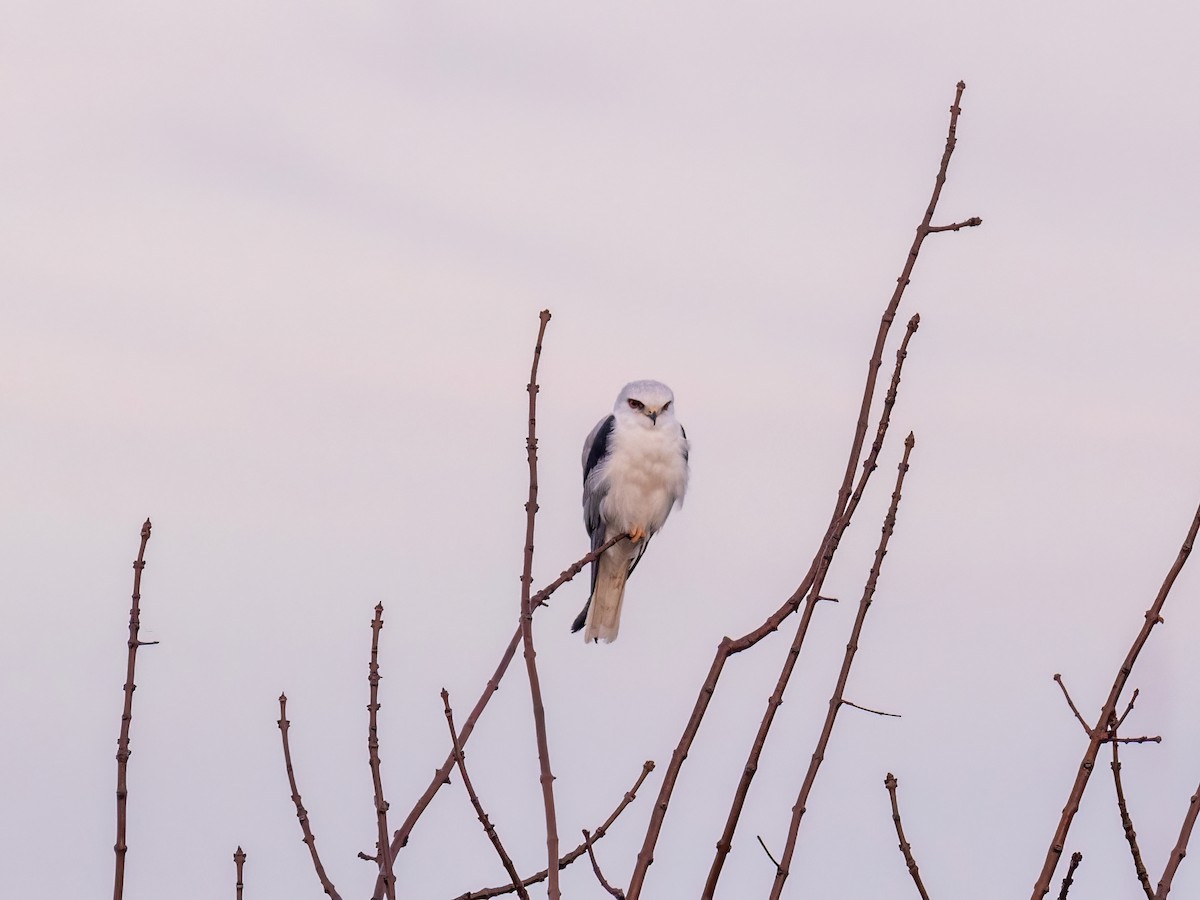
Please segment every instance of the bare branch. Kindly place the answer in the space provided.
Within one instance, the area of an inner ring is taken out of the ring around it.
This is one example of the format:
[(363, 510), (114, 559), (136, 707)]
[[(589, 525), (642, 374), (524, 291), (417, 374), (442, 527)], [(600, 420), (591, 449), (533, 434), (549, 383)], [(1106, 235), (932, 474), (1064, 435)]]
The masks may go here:
[(830, 699), (825, 723), (792, 812), (788, 835), (770, 896), (772, 900), (779, 900), (797, 842), (800, 825), (806, 810), (807, 801), (826, 751), (840, 707), (865, 620), (873, 599), (888, 543), (893, 532), (905, 477), (909, 467), (909, 458), (916, 441), (911, 431), (905, 442), (905, 450), (900, 463), (890, 505), (885, 518), (881, 536), (846, 649), (835, 690)]
[(848, 700), (842, 699), (840, 703), (874, 715), (889, 717), (902, 717), (901, 714), (892, 713), (884, 711), (877, 710), (863, 706)]
[(593, 852), (591, 836), (587, 830), (583, 828), (582, 832), (587, 853), (595, 875), (603, 889), (617, 900), (625, 900), (625, 895), (622, 890), (612, 887), (605, 878), (600, 868)]
[(246, 859), (246, 855), (239, 844), (233, 858), (234, 858), (236, 869), (236, 900), (243, 900), (243, 867)]
[(139, 551), (133, 565), (135, 571), (129, 620), (129, 635), (127, 643), (127, 669), (124, 687), (124, 701), (118, 740), (117, 763), (115, 864), (114, 879), (114, 900), (122, 900), (123, 896), (126, 852), (127, 808), (128, 787), (127, 782), (127, 767), (130, 754), (130, 731), (132, 716), (133, 694), (136, 688), (135, 679), (136, 655), (138, 647), (145, 644), (138, 639), (140, 624), (140, 602), (141, 578), (145, 565), (145, 552), (151, 532), (151, 523), (148, 518), (141, 527)]
[[(956, 129), (964, 83), (959, 81), (952, 107), (946, 143), (928, 207), (917, 231), (893, 293), (883, 314), (867, 373), (860, 410), (843, 480), (830, 522), (816, 557), (794, 594), (757, 629), (736, 640), (726, 637), (719, 644), (690, 716), (668, 766), (627, 891), (629, 900), (636, 900), (640, 895), (679, 774), (697, 734), (728, 657), (755, 645), (767, 635), (777, 630), (784, 619), (797, 610), (806, 594), (819, 599), (819, 586), (814, 589), (822, 563), (827, 567), (842, 533), (849, 524), (848, 515), (855, 469), (859, 464), (866, 437), (869, 414), (875, 396), (877, 373), (882, 364), (883, 348), (925, 238), (931, 233), (931, 221), (945, 182), (950, 159), (956, 145)], [(702, 898), (711, 898), (725, 858), (731, 846), (732, 831), (728, 826), (717, 846), (717, 852)], [(786, 667), (792, 667), (815, 604), (815, 600), (807, 604)], [(752, 749), (751, 760), (742, 772), (746, 785), (756, 770), (757, 751)], [(767, 717), (771, 717), (782, 698), (773, 694), (769, 700)], [(735, 795), (734, 806), (739, 809), (744, 797)], [(737, 815), (731, 810), (730, 823), (736, 828)], [(910, 322), (910, 329), (915, 329), (919, 319)], [(739, 785), (739, 795), (749, 789)], [(864, 474), (869, 473), (869, 466), (864, 462)]]
[(1058, 900), (1067, 900), (1069, 890), (1073, 883), (1074, 874), (1080, 863), (1083, 857), (1082, 852), (1074, 852), (1071, 857), (1067, 873), (1064, 878)]
[[(381, 678), (379, 673), (378, 656), (380, 633), (384, 624), (382, 616), (384, 608), (381, 602), (375, 608), (375, 615), (371, 623), (372, 638), (369, 667), (369, 715), (368, 738), (369, 764), (372, 777), (377, 828), (377, 854), (375, 861), (379, 864), (383, 885), (383, 894), (390, 900), (396, 897), (392, 855), (390, 851), (387, 815), (389, 805), (385, 799), (382, 781), (377, 722), (377, 713), (381, 706), (378, 697), (379, 682)], [(380, 891), (373, 893), (373, 900), (379, 900)]]
[[(538, 504), (536, 413), (537, 373), (545, 330), (551, 316), (549, 310), (543, 310), (540, 315), (540, 322), (527, 391), (529, 395), (529, 411), (527, 445), (529, 476), (528, 499), (526, 505), (526, 533), (523, 570), (521, 578), (521, 629), (535, 729), (546, 827), (548, 863), (548, 900), (559, 900), (560, 892), (557, 864), (559, 857), (559, 843), (553, 787), (554, 777), (551, 770), (544, 708), (536, 664), (536, 652), (533, 641), (531, 592), (535, 521)], [(520, 876), (513, 874), (514, 882)]]
[(1184, 819), (1176, 845), (1171, 854), (1158, 885), (1154, 900), (1166, 900), (1171, 888), (1173, 879), (1181, 862), (1186, 854), (1190, 836), (1200, 811), (1200, 787), (1190, 799), (1188, 809)]
[(1052, 678), (1059, 686), (1069, 706), (1075, 717), (1089, 737), (1093, 734), (1091, 728), (1084, 719), (1072, 699), (1060, 674), (1056, 673)]
[(1124, 723), (1126, 719), (1132, 711), (1139, 694), (1139, 689), (1135, 689), (1132, 694), (1126, 709), (1118, 719), (1112, 729), (1113, 733), (1119, 730)]
[(494, 847), (521, 900), (529, 900), (529, 895), (520, 882), (520, 877), (510, 857), (503, 846), (498, 834), (475, 791), (466, 768), (465, 757), (460, 745), (454, 724), (452, 708), (450, 704), (448, 691), (443, 687), (441, 694), (444, 706), (444, 711), (451, 737), (452, 747), (459, 773), (469, 798), (478, 818)]
[(1093, 769), (1101, 745), (1107, 738), (1105, 726), (1115, 718), (1115, 710), (1135, 664), (1155, 625), (1161, 621), (1161, 613), (1171, 589), (1190, 554), (1200, 528), (1200, 508), (1198, 508), (1179, 552), (1164, 580), (1153, 603), (1144, 616), (1144, 622), (1119, 669), (1107, 699), (1098, 718), (1096, 727), (1090, 730), (1091, 736), (1045, 858), (1043, 866), (1032, 891), (1032, 900), (1041, 900), (1049, 891), (1049, 885), (1064, 848), (1070, 827)]
[(779, 862), (770, 851), (760, 835), (756, 835), (756, 839), (766, 855), (774, 865), (777, 872), (780, 868)]
[(1137, 876), (1149, 900), (1154, 900), (1154, 892), (1149, 880), (1149, 876), (1141, 856), (1136, 834), (1128, 809), (1120, 775), (1121, 767), (1118, 752), (1119, 742), (1112, 741), (1112, 760), (1111, 765), (1119, 811), (1125, 835), (1130, 848)]
[(907, 867), (922, 900), (929, 900), (929, 896), (924, 886), (919, 873), (919, 869), (911, 851), (911, 847), (905, 838), (898, 806), (897, 793), (898, 781), (890, 771), (885, 778), (885, 786), (889, 794), (893, 820), (899, 842), (899, 847), (904, 857)]
[(319, 857), (315, 842), (315, 837), (311, 830), (307, 811), (303, 806), (292, 764), (288, 735), (290, 723), (286, 716), (286, 694), (281, 694), (279, 698), (280, 708), (280, 718), (277, 723), (280, 730), (286, 771), (293, 800), (302, 831), (304, 843), (308, 845), (314, 868), (324, 891), (333, 900), (341, 900), (340, 896), (327, 875)]
[[(653, 761), (647, 761), (644, 765), (641, 773), (633, 786), (623, 797), (619, 804), (601, 826), (592, 832), (591, 841), (593, 845), (602, 838), (629, 804), (631, 804), (642, 784), (655, 767)], [(516, 891), (515, 883), (502, 886), (489, 888), (461, 895), (454, 900), (485, 900)], [(559, 870), (565, 868), (586, 853), (586, 841), (557, 861)], [(547, 870), (543, 870), (522, 880), (520, 885), (527, 887), (545, 880), (548, 874)]]
[[(412, 830), (442, 786), (448, 782), (450, 772), (455, 766), (454, 755), (452, 751), (434, 774), (427, 788), (417, 800), (399, 829), (393, 834), (390, 849), (393, 858), (406, 845)], [(498, 689), (522, 639), (522, 625), (519, 623), (491, 677), (459, 732), (459, 743), (465, 747), (474, 727)], [(549, 597), (615, 544), (629, 536), (623, 533), (615, 536), (596, 549), (586, 554), (562, 572), (556, 580), (531, 598), (530, 605), (533, 611), (546, 604)], [(382, 874), (376, 881), (376, 894), (382, 889)]]
[[(818, 556), (814, 560), (808, 577), (792, 598), (797, 598), (807, 591), (808, 595), (794, 638), (761, 721), (737, 786), (723, 832), (716, 846), (716, 852), (702, 896), (706, 900), (713, 897), (726, 858), (732, 847), (732, 840), (773, 721), (799, 657), (816, 604), (825, 599), (820, 592), (843, 532), (848, 527), (864, 492), (868, 480), (877, 467), (877, 462), (890, 422), (891, 412), (895, 403), (909, 341), (919, 326), (920, 316), (915, 314), (910, 320), (898, 351), (889, 388), (886, 393), (874, 440), (862, 467), (858, 482), (838, 516), (831, 524)], [(730, 654), (742, 648), (731, 647)]]
[(983, 220), (979, 217), (972, 217), (966, 220), (948, 225), (938, 226), (931, 226), (927, 229), (928, 233), (937, 233), (947, 231), (958, 231), (965, 227), (972, 227), (981, 225)]

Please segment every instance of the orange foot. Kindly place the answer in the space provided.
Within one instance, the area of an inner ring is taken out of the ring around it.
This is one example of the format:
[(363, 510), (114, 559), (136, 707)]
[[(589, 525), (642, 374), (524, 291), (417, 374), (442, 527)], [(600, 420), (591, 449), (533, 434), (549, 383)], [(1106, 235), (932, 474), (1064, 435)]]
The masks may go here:
[(640, 542), (648, 537), (647, 532), (639, 526), (630, 529), (629, 533), (630, 541), (635, 544)]

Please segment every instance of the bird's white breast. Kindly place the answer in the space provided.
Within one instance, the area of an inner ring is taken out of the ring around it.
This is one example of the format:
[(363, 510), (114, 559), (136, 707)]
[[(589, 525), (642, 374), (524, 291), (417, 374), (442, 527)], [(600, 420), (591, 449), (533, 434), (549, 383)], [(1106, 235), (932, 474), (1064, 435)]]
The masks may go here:
[(615, 429), (611, 439), (613, 446), (603, 476), (608, 488), (601, 505), (601, 514), (608, 524), (610, 533), (639, 527), (652, 534), (662, 527), (673, 506), (682, 500), (687, 487), (688, 471), (684, 453), (685, 443), (679, 423), (671, 422), (648, 428), (634, 426)]

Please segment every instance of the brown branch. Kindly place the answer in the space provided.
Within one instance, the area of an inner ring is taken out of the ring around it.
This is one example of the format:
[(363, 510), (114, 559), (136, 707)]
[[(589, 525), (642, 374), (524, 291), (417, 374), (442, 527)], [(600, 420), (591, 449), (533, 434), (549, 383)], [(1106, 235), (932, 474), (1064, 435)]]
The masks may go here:
[[(716, 852), (702, 896), (706, 900), (712, 899), (726, 858), (732, 847), (732, 840), (773, 721), (799, 657), (816, 604), (825, 599), (820, 592), (842, 534), (849, 525), (877, 463), (890, 422), (890, 416), (896, 400), (908, 343), (919, 326), (919, 315), (914, 315), (910, 320), (896, 356), (896, 361), (877, 426), (875, 439), (863, 464), (859, 479), (846, 504), (831, 523), (820, 552), (810, 568), (809, 577), (792, 597), (797, 598), (807, 591), (808, 595), (796, 632), (753, 742), (735, 792), (723, 832), (716, 846)], [(731, 653), (741, 651), (739, 647), (730, 649)]]
[(448, 692), (444, 687), (441, 692), (447, 724), (450, 732), (452, 747), (459, 773), (477, 817), (493, 845), (505, 870), (512, 881), (521, 900), (529, 900), (529, 895), (520, 882), (520, 877), (510, 857), (503, 846), (497, 831), (483, 807), (470, 779), (465, 762), (465, 756), (460, 745), (454, 724), (452, 708), (450, 704)]
[(243, 866), (247, 856), (239, 844), (233, 858), (234, 858), (236, 869), (236, 900), (242, 900), (243, 896)]
[(1064, 878), (1058, 900), (1066, 900), (1069, 890), (1073, 883), (1074, 874), (1080, 863), (1083, 857), (1082, 853), (1078, 851), (1072, 854), (1066, 876)]
[(1060, 674), (1056, 673), (1052, 678), (1059, 686), (1069, 707), (1089, 738), (1092, 734), (1092, 729), (1084, 719), (1071, 697)]
[[(869, 413), (875, 396), (877, 373), (882, 364), (883, 348), (925, 238), (931, 233), (931, 221), (945, 182), (950, 159), (956, 145), (956, 129), (964, 83), (959, 81), (951, 114), (946, 143), (929, 204), (915, 236), (896, 286), (882, 317), (868, 369), (858, 418), (845, 472), (833, 513), (819, 551), (794, 594), (757, 629), (736, 640), (726, 637), (719, 644), (690, 716), (668, 766), (627, 891), (629, 900), (637, 900), (641, 892), (679, 773), (698, 732), (727, 660), (731, 655), (748, 649), (779, 628), (783, 620), (796, 611), (806, 594), (810, 595), (785, 666), (789, 672), (805, 634), (820, 587), (813, 589), (823, 563), (826, 569), (844, 530), (848, 527), (854, 469), (858, 466), (866, 436)], [(711, 898), (725, 858), (731, 847), (732, 831), (728, 826), (717, 846), (717, 853), (702, 898)], [(743, 794), (757, 769), (758, 738), (742, 777), (746, 788), (739, 785), (738, 794)], [(782, 698), (773, 694), (768, 703), (767, 717), (772, 717)], [(735, 807), (739, 809), (745, 798), (735, 795)], [(737, 816), (732, 810), (730, 821), (735, 829)], [(864, 462), (864, 477), (873, 463)], [(914, 330), (919, 319), (909, 324)]]
[(894, 717), (901, 718), (901, 714), (892, 713), (884, 711), (877, 710), (863, 706), (848, 700), (842, 699), (841, 702), (843, 704), (871, 714), (887, 717)]
[(1129, 844), (1136, 873), (1148, 900), (1154, 900), (1154, 892), (1138, 846), (1136, 833), (1129, 813), (1120, 775), (1121, 767), (1118, 748), (1120, 742), (1112, 741), (1112, 759), (1111, 766), (1119, 811), (1126, 839)]
[(588, 857), (590, 861), (595, 875), (603, 889), (617, 900), (625, 900), (625, 895), (623, 891), (610, 885), (604, 876), (600, 868), (593, 851), (591, 836), (587, 830), (583, 828), (582, 832)]
[(133, 566), (135, 571), (129, 620), (129, 636), (127, 642), (127, 668), (124, 686), (124, 701), (118, 738), (116, 802), (116, 825), (114, 887), (114, 900), (122, 900), (123, 896), (126, 854), (128, 849), (126, 841), (128, 788), (127, 783), (127, 767), (130, 754), (130, 729), (132, 717), (133, 694), (136, 688), (135, 679), (136, 656), (138, 647), (144, 644), (138, 638), (140, 626), (140, 594), (141, 578), (145, 565), (145, 552), (151, 532), (151, 523), (148, 518), (141, 527), (139, 551)]
[[(655, 767), (653, 761), (647, 761), (643, 766), (642, 771), (631, 789), (625, 793), (621, 801), (604, 823), (592, 832), (591, 841), (593, 845), (602, 838), (627, 806), (631, 804), (642, 784)], [(516, 891), (516, 883), (502, 886), (483, 889), (461, 895), (454, 900), (485, 900)], [(586, 853), (586, 841), (558, 860), (558, 870), (564, 869)], [(527, 887), (545, 880), (549, 871), (543, 870), (518, 882), (523, 886)]]
[(533, 641), (531, 592), (535, 521), (538, 508), (537, 450), (536, 419), (537, 373), (545, 330), (551, 316), (548, 309), (540, 313), (540, 321), (527, 391), (529, 395), (529, 411), (527, 445), (529, 476), (528, 499), (526, 503), (526, 529), (523, 570), (521, 578), (521, 620), (522, 638), (534, 721), (544, 808), (548, 862), (548, 900), (560, 900), (560, 891), (557, 864), (559, 857), (559, 843), (553, 787), (554, 777), (551, 770), (545, 714), (536, 663), (536, 652)]
[(965, 227), (972, 227), (981, 225), (983, 220), (979, 217), (972, 217), (963, 221), (941, 226), (930, 226), (927, 230), (928, 233), (937, 233), (947, 231), (958, 231)]
[(1156, 736), (1143, 736), (1132, 738), (1120, 738), (1104, 736), (1100, 743), (1138, 744), (1147, 743), (1162, 743), (1163, 738), (1160, 734)]
[(904, 834), (898, 805), (897, 794), (898, 781), (890, 771), (885, 778), (885, 786), (889, 794), (893, 820), (899, 842), (899, 847), (904, 857), (909, 872), (920, 895), (923, 900), (930, 899), (921, 879), (918, 866), (911, 851), (911, 846), (907, 841)]
[(1179, 837), (1161, 877), (1154, 900), (1166, 900), (1171, 888), (1173, 879), (1181, 862), (1186, 854), (1190, 836), (1200, 811), (1200, 787), (1190, 799), (1188, 809), (1181, 827)]
[(1115, 732), (1120, 729), (1129, 715), (1132, 711), (1139, 694), (1139, 689), (1135, 689), (1132, 694), (1126, 709), (1116, 722), (1112, 729)]
[(291, 792), (291, 797), (296, 809), (303, 836), (302, 840), (308, 846), (313, 865), (325, 893), (333, 900), (342, 900), (327, 875), (319, 857), (315, 842), (315, 837), (311, 830), (307, 811), (303, 806), (293, 768), (288, 737), (289, 721), (286, 717), (286, 694), (281, 694), (279, 698), (280, 708), (280, 718), (277, 722), (280, 731), (286, 771)]
[[(393, 834), (390, 849), (393, 858), (405, 846), (414, 827), (442, 786), (448, 782), (450, 773), (455, 767), (454, 755), (452, 751), (434, 774), (427, 788), (417, 800), (399, 829)], [(522, 639), (522, 627), (519, 623), (495, 670), (461, 729), (459, 735), (460, 744), (465, 747), (474, 727), (498, 689)], [(629, 536), (623, 533), (615, 536), (596, 549), (586, 554), (562, 572), (556, 580), (531, 598), (530, 606), (535, 610), (544, 605), (549, 597), (615, 544)], [(382, 874), (376, 881), (376, 894), (382, 889)]]
[(883, 561), (894, 528), (905, 476), (909, 468), (909, 459), (915, 443), (914, 435), (910, 432), (905, 442), (905, 450), (898, 471), (889, 509), (885, 517), (881, 535), (844, 656), (837, 683), (830, 701), (825, 723), (792, 812), (788, 835), (770, 896), (772, 900), (779, 900), (795, 848), (802, 819), (806, 811), (807, 800), (813, 786), (831, 736), (854, 659), (865, 620), (874, 596)]
[[(387, 815), (389, 805), (385, 798), (382, 781), (377, 722), (377, 714), (381, 706), (378, 697), (378, 690), (381, 677), (379, 673), (378, 656), (380, 633), (384, 624), (382, 616), (384, 607), (378, 602), (371, 625), (372, 637), (369, 667), (369, 714), (368, 737), (369, 764), (372, 778), (377, 829), (377, 852), (376, 861), (379, 865), (383, 884), (383, 894), (389, 900), (395, 900), (395, 877), (393, 869), (393, 859), (390, 851)], [(373, 900), (379, 900), (381, 894), (378, 890), (373, 893)]]
[(1161, 613), (1174, 582), (1188, 559), (1200, 527), (1200, 508), (1198, 508), (1179, 553), (1167, 574), (1150, 609), (1145, 613), (1144, 622), (1119, 669), (1107, 699), (1097, 720), (1097, 726), (1089, 731), (1091, 736), (1045, 858), (1043, 866), (1033, 889), (1032, 900), (1041, 900), (1049, 891), (1049, 885), (1064, 848), (1070, 827), (1093, 769), (1101, 744), (1106, 741), (1107, 734), (1104, 726), (1115, 718), (1115, 710), (1138, 657), (1155, 625), (1161, 621)]

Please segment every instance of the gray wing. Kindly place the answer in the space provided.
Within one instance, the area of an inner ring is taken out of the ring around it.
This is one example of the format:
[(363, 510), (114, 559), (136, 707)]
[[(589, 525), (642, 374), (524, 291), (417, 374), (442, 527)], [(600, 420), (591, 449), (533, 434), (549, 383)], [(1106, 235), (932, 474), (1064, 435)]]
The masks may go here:
[[(584, 522), (591, 540), (591, 549), (594, 550), (604, 543), (605, 524), (601, 519), (600, 507), (608, 486), (603, 477), (603, 465), (609, 454), (609, 441), (615, 422), (615, 417), (611, 415), (598, 423), (585, 441), (583, 452), (583, 508)], [(593, 564), (593, 589), (595, 577), (595, 564)]]
[[(607, 483), (603, 478), (602, 465), (609, 454), (609, 441), (616, 418), (611, 415), (598, 422), (584, 442), (582, 459), (583, 469), (583, 517), (590, 539), (591, 550), (596, 550), (604, 543), (606, 527), (600, 516), (601, 503), (607, 491)], [(591, 595), (595, 590), (598, 568), (597, 562), (593, 561), (591, 568), (591, 586), (588, 601), (572, 626), (572, 632), (577, 632), (584, 627)]]

